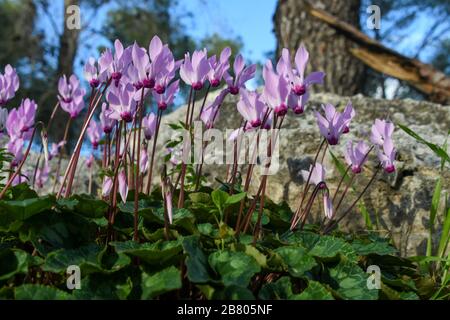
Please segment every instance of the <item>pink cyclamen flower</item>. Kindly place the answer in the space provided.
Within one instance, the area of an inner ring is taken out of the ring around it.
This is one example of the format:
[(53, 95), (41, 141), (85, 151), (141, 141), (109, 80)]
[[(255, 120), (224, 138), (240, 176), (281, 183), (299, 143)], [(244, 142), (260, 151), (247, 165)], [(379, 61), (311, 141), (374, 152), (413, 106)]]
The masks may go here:
[(109, 48), (104, 51), (101, 55), (98, 62), (99, 64), (100, 74), (105, 74), (107, 78), (111, 78), (116, 87), (118, 86), (123, 75), (127, 75), (127, 71), (132, 59), (131, 56), (131, 46), (125, 49), (120, 41), (117, 38), (114, 43), (115, 51), (114, 56)]
[(174, 100), (175, 96), (179, 90), (179, 80), (177, 80), (173, 82), (168, 86), (167, 90), (164, 90), (164, 93), (157, 93), (157, 90), (153, 91), (152, 95), (156, 102), (159, 110), (166, 110), (168, 106), (172, 104)]
[(159, 55), (154, 58), (157, 60), (152, 60), (152, 65), (159, 65), (162, 67), (158, 70), (157, 68), (155, 71), (156, 72), (155, 81), (154, 91), (158, 94), (163, 94), (169, 84), (175, 76), (177, 71), (180, 67), (184, 60), (175, 61), (173, 54), (166, 44), (164, 45)]
[(285, 48), (282, 51), (282, 57), (277, 68), (279, 71), (283, 70), (288, 77), (290, 81), (292, 93), (296, 95), (300, 96), (306, 93), (312, 84), (323, 84), (323, 80), (325, 75), (323, 72), (311, 72), (309, 75), (305, 76), (305, 72), (306, 68), (309, 58), (309, 54), (305, 47), (304, 47), (302, 43), (296, 52), (295, 59), (295, 63), (296, 69), (292, 69), (290, 62), (289, 50)]
[(126, 203), (128, 194), (128, 187), (127, 178), (124, 170), (123, 170), (119, 173), (118, 178), (118, 186), (120, 195), (123, 203)]
[(185, 58), (183, 62), (180, 67), (180, 76), (183, 81), (187, 84), (191, 86), (195, 90), (201, 90), (203, 87), (205, 81), (210, 70), (210, 66), (208, 62), (206, 49), (199, 51), (194, 51), (191, 58), (190, 54), (188, 53), (185, 54)]
[(58, 143), (53, 143), (50, 149), (49, 156), (49, 161), (56, 157), (59, 153), (61, 149), (66, 143), (66, 142), (67, 141), (63, 140)]
[(49, 167), (48, 163), (45, 163), (43, 168), (38, 168), (36, 172), (35, 181), (36, 186), (40, 189), (42, 189), (47, 181), (48, 181), (50, 169), (50, 165)]
[(6, 131), (6, 127), (8, 116), (8, 110), (5, 108), (1, 108), (0, 106), (0, 139)]
[(5, 106), (10, 99), (14, 98), (15, 94), (19, 88), (19, 78), (15, 70), (10, 64), (6, 65), (4, 70), (4, 74), (0, 74), (0, 106)]
[(254, 91), (253, 92), (245, 90), (241, 90), (240, 100), (237, 104), (237, 108), (239, 112), (246, 121), (254, 128), (261, 126), (266, 112), (266, 107), (262, 99), (261, 95)]
[(140, 154), (140, 164), (139, 162), (140, 173), (143, 173), (147, 171), (149, 167), (149, 164), (148, 153), (145, 149), (141, 149)]
[(263, 91), (263, 95), (264, 99), (269, 106), (273, 109), (275, 114), (279, 116), (283, 116), (287, 113), (288, 107), (289, 85), (287, 78), (282, 74), (277, 74), (273, 69), (272, 63), (269, 59), (265, 65), (263, 71), (263, 76), (265, 83)]
[(89, 124), (89, 125), (87, 129), (87, 134), (92, 145), (95, 151), (98, 147), (101, 136), (103, 132), (103, 130), (101, 126), (98, 122), (93, 119), (92, 119)]
[(90, 83), (91, 88), (96, 88), (105, 80), (104, 77), (105, 74), (99, 74), (96, 64), (96, 62), (95, 58), (91, 57), (90, 57), (86, 63), (84, 67), (84, 75), (85, 79)]
[(91, 169), (95, 161), (95, 158), (93, 154), (92, 153), (86, 161), (86, 167), (89, 169)]
[(22, 138), (12, 137), (8, 143), (7, 146), (7, 151), (12, 154), (14, 158), (13, 159), (10, 166), (14, 167), (18, 166), (21, 161), (22, 161), (23, 157), (23, 152), (24, 141)]
[(331, 145), (338, 145), (340, 137), (344, 132), (344, 131), (348, 131), (349, 124), (355, 113), (352, 106), (349, 101), (345, 109), (342, 113), (337, 112), (334, 106), (330, 104), (327, 104), (321, 108), (324, 110), (325, 117), (320, 114), (319, 112), (315, 112), (317, 123), (319, 127), (321, 133), (323, 137), (327, 139), (328, 143)]
[(169, 223), (170, 224), (172, 224), (173, 220), (173, 200), (172, 189), (170, 185), (169, 181), (164, 181), (164, 178), (161, 182), (161, 189), (163, 198), (165, 202), (165, 206), (166, 206)]
[(28, 170), (24, 170), (24, 171), (17, 175), (16, 176), (12, 182), (12, 186), (16, 186), (22, 183), (27, 183), (30, 181), (29, 176), (30, 176), (30, 172)]
[(245, 83), (250, 79), (254, 78), (256, 70), (256, 66), (257, 65), (253, 64), (247, 67), (244, 62), (244, 58), (240, 54), (236, 56), (233, 66), (234, 78), (230, 75), (228, 71), (225, 71), (223, 76), (228, 86), (229, 92), (233, 95), (237, 95), (241, 88), (245, 88)]
[(157, 118), (155, 114), (154, 113), (150, 113), (149, 115), (144, 117), (142, 120), (142, 125), (144, 129), (144, 135), (147, 140), (151, 140), (155, 133), (157, 124)]
[(110, 134), (112, 131), (116, 122), (117, 121), (109, 117), (111, 111), (108, 107), (107, 103), (104, 102), (102, 105), (102, 110), (99, 117), (101, 126), (102, 129), (105, 134)]
[(331, 198), (330, 197), (328, 192), (326, 190), (323, 196), (323, 203), (325, 216), (329, 219), (332, 219), (334, 215), (334, 212)]
[(303, 114), (306, 108), (306, 104), (309, 99), (309, 92), (304, 93), (306, 94), (300, 95), (290, 94), (288, 98), (288, 107), (292, 109), (295, 114)]
[(376, 145), (381, 146), (383, 145), (385, 140), (391, 139), (394, 129), (394, 124), (391, 122), (384, 120), (376, 119), (374, 124), (372, 126), (370, 139), (372, 143)]
[(84, 107), (84, 100), (85, 90), (80, 87), (80, 83), (78, 79), (75, 75), (71, 75), (68, 81), (65, 75), (59, 79), (58, 84), (58, 91), (59, 93), (58, 98), (61, 108), (68, 113), (69, 113), (71, 118), (76, 118)]
[(222, 104), (226, 95), (228, 94), (227, 90), (222, 90), (218, 96), (213, 100), (213, 102), (204, 108), (200, 116), (200, 118), (205, 125), (206, 128), (209, 129), (213, 127), (219, 116), (219, 111)]
[(323, 189), (325, 186), (325, 178), (326, 172), (325, 167), (321, 165), (323, 164), (317, 163), (314, 166), (310, 164), (310, 168), (309, 171), (303, 170), (301, 170), (301, 173), (304, 180), (307, 181), (310, 173), (311, 171), (311, 174), (309, 182), (310, 184), (319, 185), (319, 188)]
[(11, 138), (22, 138), (26, 140), (30, 139), (32, 134), (32, 129), (34, 125), (37, 105), (34, 101), (27, 98), (28, 99), (22, 100), (21, 104), (18, 109), (13, 109), (9, 112), (8, 117), (6, 123), (6, 127), (8, 134)]
[(110, 109), (109, 118), (119, 121), (124, 120), (127, 124), (133, 120), (136, 108), (136, 102), (133, 98), (134, 94), (134, 87), (129, 83), (127, 84), (119, 84), (121, 85), (111, 87), (107, 96), (107, 99), (110, 105)]
[(353, 173), (357, 174), (361, 172), (365, 161), (367, 160), (367, 155), (370, 149), (368, 145), (363, 141), (358, 142), (356, 146), (353, 145), (353, 141), (349, 140), (345, 152), (345, 159), (348, 165), (350, 165)]
[(231, 55), (231, 50), (228, 46), (221, 51), (219, 60), (218, 61), (215, 55), (214, 55), (209, 58), (208, 61), (210, 65), (210, 70), (207, 76), (211, 86), (214, 88), (219, 86), (224, 75), (226, 71), (230, 68), (229, 59)]
[(382, 146), (377, 146), (377, 154), (382, 166), (387, 173), (392, 173), (395, 171), (395, 167), (394, 163), (396, 155), (396, 150), (395, 150), (393, 142), (391, 138), (386, 138), (388, 139), (385, 139)]
[(109, 197), (113, 185), (113, 181), (111, 177), (105, 176), (103, 180), (102, 187), (102, 196), (105, 197)]

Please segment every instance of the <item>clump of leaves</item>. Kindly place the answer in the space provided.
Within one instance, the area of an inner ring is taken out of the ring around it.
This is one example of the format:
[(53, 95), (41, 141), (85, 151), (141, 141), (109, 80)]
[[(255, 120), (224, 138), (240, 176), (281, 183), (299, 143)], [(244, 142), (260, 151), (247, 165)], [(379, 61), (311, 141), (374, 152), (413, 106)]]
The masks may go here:
[[(108, 204), (86, 195), (78, 195), (57, 201), (53, 196), (39, 197), (25, 185), (19, 185), (11, 189), (7, 199), (0, 202), (0, 298), (15, 299), (198, 299), (427, 299), (437, 291), (435, 280), (422, 273), (413, 261), (396, 256), (396, 250), (389, 241), (371, 233), (352, 235), (337, 233), (322, 235), (316, 232), (317, 226), (307, 225), (303, 231), (287, 232), (292, 214), (287, 205), (268, 202), (264, 211), (262, 235), (255, 244), (251, 235), (242, 234), (237, 238), (234, 231), (225, 223), (223, 217), (226, 211), (230, 222), (236, 219), (236, 208), (245, 194), (230, 196), (225, 192), (202, 187), (199, 192), (189, 193), (185, 208), (176, 210), (168, 233), (164, 231), (164, 213), (160, 190), (156, 190), (151, 196), (139, 195), (139, 242), (133, 241), (133, 201), (120, 205), (114, 226), (107, 222)], [(77, 265), (81, 272), (81, 289), (67, 290), (67, 267)], [(373, 264), (381, 269), (379, 289), (372, 289), (377, 280), (365, 271)], [(439, 291), (441, 297), (449, 293), (449, 287)]]

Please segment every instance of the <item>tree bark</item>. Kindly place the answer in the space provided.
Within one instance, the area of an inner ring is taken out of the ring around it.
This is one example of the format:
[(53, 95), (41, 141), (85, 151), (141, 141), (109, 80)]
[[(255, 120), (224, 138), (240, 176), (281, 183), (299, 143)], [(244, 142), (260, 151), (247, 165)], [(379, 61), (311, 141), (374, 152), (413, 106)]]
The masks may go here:
[(393, 50), (386, 47), (376, 40), (369, 37), (350, 25), (322, 10), (311, 7), (307, 10), (311, 15), (335, 28), (340, 33), (356, 44), (356, 47), (350, 49), (351, 54), (373, 69), (383, 74), (391, 76), (407, 83), (427, 96), (429, 100), (436, 103), (445, 104), (450, 103), (450, 78), (440, 71), (436, 69), (431, 65), (422, 62), (415, 58), (409, 58)]
[(60, 49), (58, 58), (57, 77), (62, 76), (64, 73), (68, 78), (73, 72), (73, 67), (75, 59), (77, 53), (80, 30), (78, 29), (68, 29), (66, 22), (68, 17), (67, 12), (67, 8), (72, 5), (79, 5), (79, 0), (64, 0), (64, 11), (63, 32), (60, 37)]
[[(307, 8), (310, 4), (308, 0), (279, 0), (274, 18), (275, 32), (278, 43), (277, 53), (284, 47), (289, 48), (293, 54), (299, 45), (303, 42), (310, 54), (309, 71), (322, 71), (326, 73), (324, 86), (314, 86), (313, 91), (325, 91), (342, 95), (352, 95), (362, 91), (364, 85), (365, 65), (350, 53), (355, 44), (326, 23), (308, 14)], [(321, 0), (313, 2), (315, 7), (319, 7), (359, 29), (360, 0)]]
[[(79, 0), (64, 0), (64, 11), (63, 30), (59, 40), (59, 49), (58, 62), (55, 77), (55, 86), (61, 76), (66, 75), (68, 79), (73, 73), (75, 60), (79, 41), (80, 29), (69, 29), (67, 26), (67, 20), (69, 16), (67, 14), (67, 7), (74, 5), (79, 5)], [(64, 132), (64, 128), (69, 118), (67, 113), (60, 110), (56, 115), (53, 129), (56, 133), (57, 139), (61, 139), (62, 137), (61, 133)], [(69, 146), (70, 146), (74, 132), (78, 126), (74, 125), (68, 136)]]

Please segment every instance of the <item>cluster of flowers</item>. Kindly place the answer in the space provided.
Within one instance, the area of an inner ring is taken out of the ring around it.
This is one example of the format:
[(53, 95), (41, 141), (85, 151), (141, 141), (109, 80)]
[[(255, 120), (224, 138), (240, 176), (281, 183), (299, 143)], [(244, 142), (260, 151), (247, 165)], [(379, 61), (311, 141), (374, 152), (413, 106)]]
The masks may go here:
[[(116, 178), (118, 182), (117, 190), (125, 203), (127, 197), (130, 179), (125, 166), (119, 166), (116, 159), (126, 159), (132, 151), (125, 136), (142, 125), (146, 145), (151, 139), (155, 145), (162, 113), (172, 104), (179, 90), (180, 80), (176, 78), (177, 74), (190, 88), (189, 104), (193, 95), (207, 86), (207, 94), (211, 88), (223, 87), (215, 100), (201, 108), (198, 117), (208, 129), (214, 127), (219, 115), (219, 110), (227, 94), (239, 96), (237, 110), (243, 119), (243, 126), (235, 131), (229, 138), (235, 140), (240, 133), (250, 130), (269, 129), (276, 125), (278, 119), (284, 119), (290, 108), (294, 114), (299, 115), (305, 111), (312, 85), (323, 83), (325, 74), (321, 72), (305, 73), (309, 57), (308, 51), (301, 45), (296, 52), (293, 67), (288, 49), (283, 49), (282, 54), (275, 67), (269, 59), (263, 67), (264, 86), (262, 92), (251, 91), (246, 88), (246, 83), (255, 76), (256, 65), (247, 66), (241, 54), (236, 56), (231, 68), (230, 59), (232, 50), (225, 48), (217, 58), (215, 55), (208, 57), (207, 49), (186, 53), (183, 60), (176, 60), (168, 46), (156, 36), (151, 40), (148, 50), (135, 43), (125, 48), (118, 39), (114, 44), (114, 52), (107, 48), (98, 59), (89, 58), (84, 68), (84, 76), (91, 88), (91, 96), (87, 114), (96, 110), (94, 100), (102, 101), (98, 119), (87, 117), (86, 132), (94, 150), (87, 163), (91, 168), (101, 142), (105, 138), (103, 164), (104, 169), (112, 166), (110, 148), (115, 144), (116, 152), (115, 175), (103, 177), (102, 196), (108, 198), (114, 190)], [(381, 166), (389, 173), (394, 171), (395, 149), (392, 142), (393, 124), (387, 121), (377, 119), (373, 125), (370, 140), (374, 146), (370, 147), (363, 141), (346, 143), (345, 158), (354, 174), (360, 173), (370, 151), (376, 147)], [(0, 135), (7, 133), (9, 140), (6, 148), (14, 155), (13, 168), (23, 160), (23, 142), (30, 139), (32, 130), (35, 125), (36, 103), (29, 99), (24, 99), (18, 108), (8, 112), (0, 107)], [(331, 104), (323, 105), (323, 113), (314, 112), (320, 132), (329, 146), (339, 145), (341, 135), (349, 132), (351, 119), (356, 115), (350, 102), (340, 114)], [(69, 77), (63, 76), (58, 81), (58, 100), (60, 108), (69, 114), (70, 119), (77, 118), (85, 108), (85, 92), (75, 74)], [(19, 80), (15, 71), (11, 66), (6, 66), (4, 74), (0, 74), (0, 105), (5, 106), (14, 96), (19, 87)], [(154, 150), (150, 161), (148, 148), (138, 145), (137, 151), (138, 156), (132, 155), (130, 160), (135, 162), (139, 169), (138, 178), (150, 171), (149, 187), (153, 164)], [(315, 162), (308, 172), (303, 172), (305, 180), (327, 191), (325, 179), (326, 168), (321, 163)], [(48, 178), (49, 166), (47, 162), (34, 173), (37, 187), (42, 187)], [(52, 145), (48, 159), (56, 157), (66, 142), (64, 140)], [(329, 219), (333, 217), (332, 202), (324, 191), (325, 214)], [(147, 113), (144, 101), (150, 96), (156, 104), (156, 112)], [(122, 137), (122, 127), (125, 133)]]

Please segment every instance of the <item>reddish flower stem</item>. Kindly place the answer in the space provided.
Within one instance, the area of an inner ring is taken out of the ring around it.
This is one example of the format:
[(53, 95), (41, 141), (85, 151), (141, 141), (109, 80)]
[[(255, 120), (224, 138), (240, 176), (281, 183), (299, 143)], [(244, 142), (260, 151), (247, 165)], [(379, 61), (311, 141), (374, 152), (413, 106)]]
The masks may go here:
[(1, 192), (0, 193), (0, 199), (2, 199), (6, 192), (9, 188), (13, 182), (14, 180), (20, 172), (29, 154), (36, 130), (38, 125), (41, 125), (43, 128), (43, 124), (42, 122), (38, 122), (33, 129), (29, 144), (23, 157), (23, 158), (18, 166), (16, 170), (8, 180), (5, 186)]

